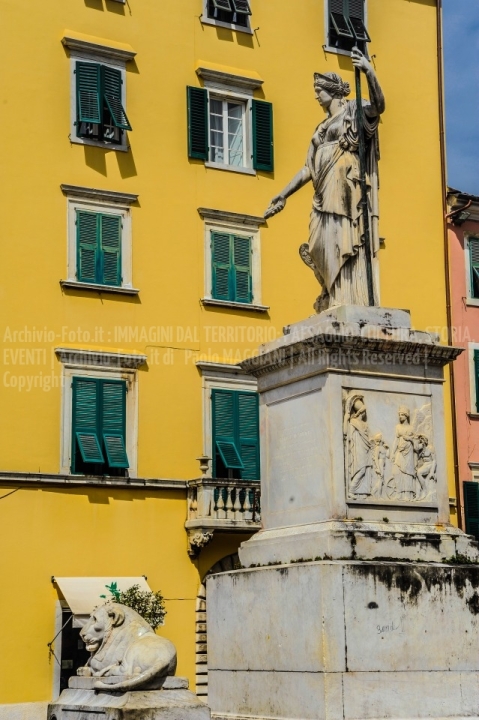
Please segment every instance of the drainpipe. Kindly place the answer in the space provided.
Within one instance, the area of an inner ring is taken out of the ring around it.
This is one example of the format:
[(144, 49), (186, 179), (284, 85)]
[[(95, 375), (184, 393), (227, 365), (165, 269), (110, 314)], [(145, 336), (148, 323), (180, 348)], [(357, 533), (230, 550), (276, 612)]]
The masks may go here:
[[(452, 322), (451, 289), (448, 233), (447, 210), (447, 170), (445, 144), (444, 86), (443, 61), (443, 41), (442, 0), (437, 0), (437, 37), (438, 71), (439, 109), (441, 166), (443, 204), (444, 250), (446, 297), (446, 304), (448, 345), (452, 345)], [(453, 366), (452, 362), (449, 366), (451, 411), (452, 419), (453, 443), (454, 474), (456, 497), (456, 511), (458, 526), (463, 529), (460, 480), (459, 469), (458, 446), (456, 414), (455, 384)]]

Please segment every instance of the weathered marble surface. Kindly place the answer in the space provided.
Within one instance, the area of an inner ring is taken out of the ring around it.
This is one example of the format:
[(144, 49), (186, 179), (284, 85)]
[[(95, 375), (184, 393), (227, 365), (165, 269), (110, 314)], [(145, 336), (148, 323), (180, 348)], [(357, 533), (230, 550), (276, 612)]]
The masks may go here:
[(59, 699), (48, 706), (47, 720), (206, 720), (210, 720), (210, 711), (207, 705), (200, 701), (195, 694), (185, 689), (171, 690), (136, 691), (120, 692), (114, 691), (108, 692), (104, 690), (73, 689), (69, 688), (62, 693)]
[[(212, 576), (207, 582), (209, 701), (213, 714), (231, 717), (361, 720), (392, 718), (479, 718), (479, 566), (452, 566), (424, 564), (324, 561), (238, 571)], [(225, 637), (234, 638), (234, 642), (224, 642)]]

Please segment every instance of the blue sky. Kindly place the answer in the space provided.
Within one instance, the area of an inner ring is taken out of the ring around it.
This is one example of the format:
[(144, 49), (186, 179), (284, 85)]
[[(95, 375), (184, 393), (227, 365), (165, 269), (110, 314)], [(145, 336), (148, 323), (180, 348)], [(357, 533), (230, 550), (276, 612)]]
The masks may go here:
[(448, 174), (448, 185), (465, 192), (479, 196), (479, 0), (443, 0), (445, 81), (446, 99), (446, 131)]

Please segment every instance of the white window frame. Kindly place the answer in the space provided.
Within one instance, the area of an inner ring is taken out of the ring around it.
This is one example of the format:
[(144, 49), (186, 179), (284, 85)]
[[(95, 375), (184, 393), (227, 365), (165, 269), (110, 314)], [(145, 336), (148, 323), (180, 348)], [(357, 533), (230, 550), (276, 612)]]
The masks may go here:
[[(203, 208), (198, 210), (204, 221), (204, 256), (205, 260), (204, 277), (204, 295), (202, 299), (203, 304), (223, 306), (250, 311), (267, 312), (270, 307), (262, 304), (261, 270), (261, 241), (259, 224), (264, 222), (262, 218), (234, 213), (229, 213)], [(242, 303), (217, 299), (213, 297), (211, 238), (211, 233), (217, 231), (251, 239), (251, 248), (252, 252), (251, 265), (252, 287), (252, 303)]]
[(465, 232), (463, 236), (464, 238), (464, 251), (465, 267), (466, 289), (466, 295), (467, 305), (475, 306), (479, 307), (479, 298), (474, 298), (473, 293), (471, 272), (470, 251), (469, 242), (471, 238), (479, 239), (479, 233)]
[(468, 343), (468, 347), (469, 377), (469, 400), (470, 406), (469, 415), (477, 415), (479, 414), (476, 408), (476, 379), (475, 374), (474, 351), (479, 351), (479, 343), (470, 342), (472, 343)]
[(119, 48), (77, 38), (73, 35), (68, 35), (62, 38), (63, 45), (68, 48), (70, 60), (70, 133), (69, 137), (70, 143), (100, 147), (104, 149), (115, 150), (125, 152), (129, 152), (129, 145), (127, 139), (127, 131), (122, 131), (121, 143), (114, 144), (87, 138), (78, 137), (76, 131), (77, 109), (76, 77), (75, 70), (78, 61), (104, 65), (121, 71), (122, 83), (121, 102), (127, 113), (126, 92), (126, 63), (134, 58), (136, 54), (133, 50), (124, 50)]
[[(324, 17), (325, 39), (325, 43), (323, 49), (327, 52), (335, 54), (342, 55), (349, 57), (351, 55), (350, 51), (345, 50), (333, 47), (329, 43), (329, 14), (330, 0), (324, 0)], [(367, 30), (368, 27), (368, 0), (364, 0), (365, 11), (364, 14), (364, 23)]]
[[(137, 195), (110, 192), (73, 186), (61, 185), (62, 190), (67, 197), (67, 279), (61, 281), (62, 286), (116, 293), (131, 294), (138, 294), (139, 290), (133, 287), (132, 278), (132, 222), (130, 205), (138, 199)], [(78, 210), (114, 215), (122, 217), (121, 262), (122, 281), (120, 286), (113, 286), (96, 283), (87, 283), (79, 281), (77, 277), (77, 235), (76, 216)]]
[[(109, 353), (96, 353), (83, 350), (56, 348), (55, 351), (62, 361), (62, 396), (60, 452), (60, 474), (71, 475), (72, 417), (72, 383), (73, 377), (88, 377), (98, 379), (112, 379), (125, 381), (127, 389), (126, 398), (126, 447), (129, 463), (128, 474), (130, 478), (137, 478), (138, 434), (138, 385), (137, 370), (131, 367), (132, 364), (137, 366), (145, 361), (145, 356), (130, 356), (124, 363), (121, 354)], [(110, 360), (111, 365), (107, 364)]]
[[(208, 159), (205, 163), (205, 167), (252, 175), (257, 175), (252, 165), (252, 156), (253, 152), (252, 139), (252, 105), (253, 93), (249, 94), (245, 91), (238, 90), (217, 85), (213, 86), (212, 83), (205, 82), (205, 88), (208, 92), (208, 146), (210, 146), (210, 99), (215, 99), (225, 102), (232, 101), (243, 105), (243, 126), (244, 148), (243, 156), (244, 164), (241, 166), (230, 165), (226, 162), (218, 162)], [(227, 125), (223, 119), (224, 124), (223, 133), (227, 139)], [(223, 118), (225, 118), (224, 110), (223, 112)]]
[(253, 378), (245, 373), (239, 366), (220, 363), (206, 362), (198, 361), (196, 365), (202, 374), (203, 414), (203, 454), (211, 459), (206, 476), (212, 477), (213, 442), (212, 423), (212, 390), (217, 389), (223, 389), (237, 391), (257, 392), (257, 381)]
[[(213, 18), (208, 17), (208, 0), (203, 0), (203, 10), (202, 14), (200, 18), (201, 23), (218, 27), (220, 27), (252, 35), (254, 31), (251, 28), (251, 15), (247, 15), (247, 26), (243, 26), (236, 24), (219, 21)], [(249, 0), (251, 8), (251, 0)]]
[[(248, 167), (248, 160), (251, 160), (251, 130), (248, 126), (248, 120), (251, 113), (247, 114), (250, 109), (248, 101), (240, 100), (235, 100), (231, 97), (225, 97), (225, 95), (218, 93), (216, 96), (212, 90), (208, 95), (208, 123), (209, 135), (208, 142), (210, 155), (212, 150), (211, 141), (211, 127), (210, 123), (211, 113), (211, 100), (216, 100), (222, 103), (222, 117), (223, 127), (222, 131), (223, 137), (223, 149), (224, 157), (229, 159), (228, 103), (233, 102), (241, 107), (241, 118), (243, 141), (243, 151), (242, 164), (238, 166), (229, 164), (228, 162), (224, 163), (217, 162), (210, 159), (206, 162), (216, 165), (226, 165), (228, 169), (235, 169), (240, 170)], [(252, 124), (250, 119), (249, 125)]]

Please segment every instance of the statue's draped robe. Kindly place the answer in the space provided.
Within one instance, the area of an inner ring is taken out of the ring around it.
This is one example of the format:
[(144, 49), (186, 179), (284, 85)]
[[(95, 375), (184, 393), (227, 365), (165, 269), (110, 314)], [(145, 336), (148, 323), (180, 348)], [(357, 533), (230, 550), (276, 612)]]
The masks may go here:
[(393, 460), (392, 473), (395, 485), (397, 495), (399, 499), (408, 500), (415, 500), (417, 487), (416, 478), (416, 468), (415, 445), (414, 435), (410, 424), (400, 424), (396, 426), (396, 442)]
[[(309, 254), (316, 268), (318, 280), (323, 284), (322, 309), (336, 305), (349, 304), (369, 305), (364, 242), (364, 224), (361, 209), (361, 195), (357, 121), (357, 102), (348, 100), (339, 113), (320, 124), (313, 135), (306, 163), (310, 171), (315, 191), (310, 223)], [(380, 117), (369, 118), (365, 111), (364, 118), (367, 158), (367, 178), (370, 232), (373, 259), (379, 248), (378, 217), (378, 146), (377, 129)], [(366, 112), (370, 104), (362, 101)], [(375, 302), (380, 302), (375, 287)]]
[(369, 496), (372, 490), (373, 476), (373, 463), (371, 451), (371, 444), (369, 431), (367, 423), (359, 418), (352, 417), (349, 421), (347, 433), (347, 445), (349, 490), (351, 494)]

